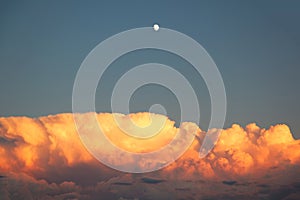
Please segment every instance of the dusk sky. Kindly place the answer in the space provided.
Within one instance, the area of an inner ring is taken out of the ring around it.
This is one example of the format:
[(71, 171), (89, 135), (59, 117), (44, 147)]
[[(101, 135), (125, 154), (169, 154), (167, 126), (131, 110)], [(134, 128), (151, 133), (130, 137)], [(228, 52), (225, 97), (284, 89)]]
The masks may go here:
[[(296, 138), (300, 137), (299, 115), (300, 111), (299, 77), (300, 71), (300, 23), (299, 1), (233, 1), (229, 2), (207, 1), (150, 1), (146, 2), (134, 1), (100, 1), (57, 1), (51, 2), (29, 1), (23, 2), (1, 1), (0, 12), (0, 85), (1, 97), (0, 110), (1, 116), (28, 116), (35, 117), (65, 112), (71, 112), (72, 98), (72, 89), (76, 73), (87, 54), (100, 42), (113, 35), (126, 30), (141, 27), (151, 27), (155, 22), (161, 26), (179, 31), (193, 38), (203, 46), (215, 61), (223, 78), (226, 90), (228, 106), (225, 127), (229, 127), (233, 123), (239, 123), (243, 126), (251, 122), (255, 122), (264, 127), (279, 123), (288, 124)], [(135, 65), (150, 62), (156, 62), (172, 66), (190, 79), (200, 100), (201, 118), (200, 127), (206, 128), (210, 115), (209, 95), (205, 85), (200, 76), (196, 76), (187, 62), (172, 54), (156, 50), (140, 50), (121, 57), (108, 68), (106, 79), (100, 82), (97, 92), (96, 106), (97, 112), (105, 112), (110, 111), (110, 101), (111, 89), (120, 75)], [(147, 111), (150, 105), (157, 103), (164, 105), (171, 119), (178, 121), (179, 117), (178, 103), (170, 91), (156, 85), (147, 85), (137, 91), (131, 99), (131, 112)]]
[[(300, 200), (300, 125), (299, 121), (300, 103), (300, 1), (89, 1), (10, 1), (2, 0), (0, 7), (0, 200), (17, 199), (116, 199), (120, 200), (185, 199), (251, 199)], [(97, 51), (98, 44), (117, 34), (117, 38), (102, 43), (101, 51)], [(166, 113), (152, 109), (157, 103), (164, 107)], [(196, 42), (202, 45), (216, 64), (217, 69), (200, 46)], [(146, 69), (145, 74), (131, 73), (135, 69), (142, 69)], [(222, 81), (222, 77), (226, 92), (227, 108), (224, 101)], [(122, 54), (136, 44), (137, 50)], [(226, 106), (227, 111), (223, 128), (223, 114)], [(110, 60), (114, 54), (121, 54), (116, 60)], [(138, 89), (130, 93), (132, 87)], [(122, 85), (119, 90), (114, 86)]]

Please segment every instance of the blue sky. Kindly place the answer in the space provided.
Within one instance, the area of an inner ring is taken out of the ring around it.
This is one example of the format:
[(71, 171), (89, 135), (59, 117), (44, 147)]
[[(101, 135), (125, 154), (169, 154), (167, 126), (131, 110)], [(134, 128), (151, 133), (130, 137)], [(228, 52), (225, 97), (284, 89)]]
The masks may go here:
[[(109, 37), (122, 31), (134, 28), (151, 26), (156, 22), (162, 26), (182, 32), (198, 41), (208, 52), (216, 63), (223, 78), (226, 90), (228, 103), (228, 109), (225, 128), (236, 122), (242, 125), (254, 122), (263, 127), (267, 127), (273, 124), (282, 123), (288, 124), (296, 137), (300, 139), (300, 127), (299, 120), (300, 108), (299, 104), (300, 100), (299, 88), (300, 84), (300, 3), (296, 1), (165, 1), (51, 1), (30, 1), (24, 2), (0, 1), (0, 89), (1, 93), (0, 108), (0, 116), (38, 116), (72, 111), (72, 88), (76, 73), (86, 55), (99, 43)], [(201, 118), (200, 126), (206, 128), (210, 115), (210, 108), (209, 95), (201, 77), (194, 74), (189, 64), (172, 54), (156, 50), (144, 50), (130, 53), (120, 58), (110, 66), (104, 79), (100, 81), (97, 93), (96, 104), (97, 112), (110, 112), (110, 96), (113, 85), (120, 75), (135, 65), (154, 61), (172, 66), (190, 79), (200, 100)], [(178, 120), (179, 110), (177, 101), (170, 91), (156, 85), (148, 85), (137, 91), (132, 98), (130, 106), (132, 112), (143, 111), (147, 110), (152, 103), (160, 103), (165, 106), (170, 119)]]

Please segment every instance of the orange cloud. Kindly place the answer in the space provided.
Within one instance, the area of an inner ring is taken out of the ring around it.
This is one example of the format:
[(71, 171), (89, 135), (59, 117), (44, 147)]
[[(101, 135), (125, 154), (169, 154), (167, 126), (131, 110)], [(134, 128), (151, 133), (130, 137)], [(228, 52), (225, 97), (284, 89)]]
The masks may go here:
[[(197, 133), (200, 141), (195, 140), (190, 148), (170, 169), (181, 167), (186, 170), (202, 174), (206, 174), (202, 167), (207, 168), (210, 172), (206, 173), (211, 176), (224, 173), (242, 174), (251, 173), (257, 168), (267, 168), (273, 166), (298, 163), (300, 160), (300, 155), (299, 140), (294, 140), (290, 131), (286, 125), (279, 125), (271, 126), (268, 130), (259, 128), (256, 124), (248, 124), (245, 129), (235, 123), (232, 127), (221, 131), (219, 139), (211, 153), (205, 158), (200, 160), (198, 153), (201, 141), (204, 137), (206, 133), (198, 129)], [(91, 162), (95, 159), (90, 155), (81, 142), (75, 127), (72, 114), (61, 114), (35, 119), (24, 117), (18, 117), (0, 118), (1, 129), (0, 130), (1, 135), (0, 152), (0, 171), (21, 171), (39, 170), (44, 171), (51, 166), (71, 166), (80, 163), (87, 163)], [(160, 130), (156, 136), (147, 139), (131, 137), (118, 127), (112, 114), (105, 113), (96, 115), (102, 129), (108, 138), (116, 145), (128, 151), (137, 152), (148, 152), (156, 150), (170, 142), (178, 130), (174, 125), (174, 122), (161, 115), (145, 113), (141, 113), (119, 116), (121, 121), (126, 122), (130, 119), (139, 126), (146, 126), (151, 124), (151, 118), (156, 119), (165, 119), (164, 127)], [(185, 163), (188, 158), (194, 170), (193, 170)]]
[[(66, 197), (83, 198), (80, 193), (83, 189), (78, 185), (85, 184), (94, 184), (94, 188), (85, 188), (85, 192), (92, 190), (102, 194), (115, 182), (102, 182), (100, 181), (114, 177), (124, 177), (117, 181), (116, 186), (133, 184), (135, 177), (130, 176), (129, 180), (120, 173), (110, 169), (95, 160), (83, 145), (77, 132), (72, 114), (60, 114), (39, 118), (17, 117), (0, 118), (0, 174), (7, 174), (9, 180), (5, 190), (1, 194), (9, 194), (13, 191), (9, 185), (14, 183), (14, 179), (25, 182), (30, 182), (37, 187), (42, 188), (46, 191), (58, 191), (55, 195), (61, 194), (61, 198)], [(197, 127), (195, 140), (187, 151), (180, 158), (170, 165), (150, 175), (167, 180), (190, 180), (198, 181), (202, 178), (209, 180), (243, 180), (248, 177), (277, 177), (275, 181), (286, 183), (292, 180), (291, 176), (299, 179), (300, 165), (300, 140), (295, 140), (287, 125), (281, 124), (272, 126), (268, 129), (260, 128), (254, 123), (248, 125), (244, 128), (234, 123), (231, 128), (221, 130), (219, 138), (212, 151), (205, 158), (199, 159), (199, 150), (204, 138), (207, 133)], [(174, 126), (174, 122), (161, 115), (145, 113), (140, 113), (127, 115), (103, 113), (97, 115), (97, 119), (106, 136), (117, 146), (131, 152), (151, 152), (168, 144), (179, 130)], [(159, 130), (155, 136), (148, 138), (138, 138), (132, 137), (119, 128), (113, 117), (118, 116), (118, 123), (122, 123), (126, 130), (139, 133), (137, 129), (131, 125), (131, 121), (140, 128), (144, 128), (154, 124), (153, 128)], [(194, 124), (187, 122), (182, 125), (185, 134), (194, 134)], [(112, 156), (115, 162), (122, 164), (131, 161)], [(159, 129), (154, 126), (162, 120), (164, 126)], [(36, 191), (31, 188), (24, 188), (24, 194), (29, 195), (28, 191)], [(92, 113), (78, 114), (83, 117)], [(42, 180), (58, 183), (53, 185)], [(174, 189), (175, 185), (164, 186)], [(276, 178), (272, 178), (268, 182), (273, 182)], [(92, 132), (95, 127), (89, 127)], [(283, 171), (286, 176), (281, 176)], [(74, 181), (63, 183), (67, 180)], [(124, 179), (128, 181), (123, 184)]]
[[(266, 169), (273, 166), (280, 166), (284, 164), (295, 164), (300, 162), (300, 140), (294, 140), (290, 131), (286, 125), (279, 125), (271, 126), (268, 130), (259, 128), (256, 124), (248, 124), (245, 129), (235, 123), (232, 127), (221, 131), (220, 137), (213, 150), (203, 159), (199, 159), (199, 152), (200, 145), (206, 133), (198, 128), (196, 137), (200, 140), (195, 140), (189, 150), (175, 163), (164, 171), (182, 167), (186, 173), (187, 168), (191, 173), (205, 174), (203, 175), (216, 176), (224, 174), (229, 175), (245, 174), (253, 172), (259, 169)], [(42, 117), (36, 119), (24, 117), (18, 117), (0, 118), (0, 155), (0, 171), (33, 171), (37, 170), (44, 171), (53, 166), (73, 166), (82, 163), (94, 162), (94, 159), (85, 148), (81, 142), (75, 127), (72, 114), (60, 114), (52, 116)], [(150, 138), (137, 138), (129, 136), (120, 129), (114, 119), (112, 114), (105, 113), (96, 115), (102, 129), (108, 138), (116, 145), (125, 150), (135, 152), (150, 152), (162, 147), (171, 141), (178, 130), (174, 125), (174, 122), (161, 115), (145, 113), (141, 113), (126, 115), (118, 115), (120, 122), (130, 124), (128, 120), (132, 120), (137, 125), (141, 127), (145, 127), (151, 124), (151, 120), (161, 119), (165, 120), (164, 125), (156, 135)], [(126, 162), (126, 160), (116, 160), (116, 162)], [(128, 131), (135, 131), (133, 127)], [(185, 127), (191, 126), (188, 122)]]

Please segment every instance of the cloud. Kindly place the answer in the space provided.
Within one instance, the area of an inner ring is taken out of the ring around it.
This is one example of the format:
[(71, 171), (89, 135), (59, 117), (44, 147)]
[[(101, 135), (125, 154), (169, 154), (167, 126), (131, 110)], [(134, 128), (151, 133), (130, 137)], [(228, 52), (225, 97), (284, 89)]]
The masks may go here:
[[(254, 123), (246, 126), (245, 129), (234, 123), (232, 127), (221, 131), (218, 141), (211, 152), (204, 159), (197, 159), (198, 154), (197, 150), (200, 150), (200, 143), (194, 142), (192, 146), (186, 154), (175, 163), (169, 167), (171, 171), (178, 168), (185, 173), (194, 176), (194, 174), (201, 174), (202, 176), (209, 177), (231, 178), (249, 175), (260, 176), (271, 168), (279, 168), (283, 170), (289, 166), (298, 165), (300, 164), (300, 140), (295, 140), (287, 125), (281, 124), (272, 126), (267, 130), (259, 127)], [(206, 134), (202, 132), (199, 136)]]
[[(138, 175), (122, 173), (111, 169), (98, 162), (87, 150), (81, 141), (76, 129), (72, 114), (60, 114), (37, 118), (19, 117), (0, 118), (0, 173), (1, 199), (17, 198), (21, 196), (32, 198), (55, 199), (85, 199), (95, 198), (100, 194), (112, 199), (125, 198), (132, 199), (142, 197), (149, 199), (167, 195), (172, 191), (179, 191), (178, 197), (187, 198), (185, 195), (188, 191), (207, 198), (218, 196), (218, 194), (213, 194), (209, 187), (221, 187), (223, 192), (227, 191), (225, 187), (233, 187), (246, 196), (251, 193), (257, 195), (272, 195), (269, 193), (280, 190), (285, 197), (297, 197), (300, 183), (300, 140), (295, 140), (288, 126), (281, 124), (272, 126), (268, 129), (261, 128), (253, 123), (248, 125), (244, 128), (237, 124), (233, 124), (232, 127), (220, 131), (219, 138), (211, 152), (204, 158), (199, 159), (199, 151), (205, 136), (210, 134), (197, 127), (193, 123), (185, 122), (180, 129), (174, 126), (174, 122), (161, 115), (145, 113), (141, 113), (126, 115), (118, 114), (102, 113), (96, 115), (98, 121), (106, 136), (117, 146), (131, 152), (150, 152), (160, 148), (169, 143), (178, 131), (183, 130), (182, 134), (196, 134), (195, 140), (186, 152), (175, 162), (159, 171)], [(152, 124), (156, 125), (162, 121), (164, 126), (160, 128), (155, 136), (148, 138), (138, 138), (129, 136), (125, 131), (138, 134), (140, 129)], [(109, 157), (116, 163), (125, 164), (130, 161), (113, 155)], [(143, 180), (164, 180), (154, 184), (149, 184)], [(125, 129), (120, 129), (114, 120), (115, 116)], [(197, 191), (198, 187), (191, 185), (193, 183), (202, 187), (201, 194)], [(94, 113), (78, 114), (84, 118)], [(248, 188), (248, 192), (243, 193), (243, 187)], [(140, 127), (132, 126), (131, 120)], [(144, 192), (140, 191), (136, 188), (143, 188)], [(165, 187), (165, 194), (160, 190)], [(95, 127), (89, 127), (92, 132)], [(258, 186), (264, 184), (267, 188)], [(125, 187), (130, 187), (130, 192)], [(233, 185), (223, 183), (235, 183)], [(137, 194), (131, 196), (132, 192)]]

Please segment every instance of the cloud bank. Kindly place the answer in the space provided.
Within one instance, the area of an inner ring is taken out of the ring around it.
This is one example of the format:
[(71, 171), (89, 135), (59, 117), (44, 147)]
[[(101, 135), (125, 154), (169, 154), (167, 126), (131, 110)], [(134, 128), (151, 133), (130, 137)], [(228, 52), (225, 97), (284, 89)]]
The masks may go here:
[[(196, 131), (196, 139), (182, 157), (167, 167), (155, 172), (139, 175), (122, 173), (111, 169), (101, 164), (86, 150), (77, 133), (72, 114), (59, 114), (50, 116), (37, 118), (17, 117), (0, 118), (0, 199), (17, 199), (25, 195), (27, 199), (37, 198), (50, 199), (93, 199), (99, 195), (106, 196), (106, 199), (131, 198), (150, 199), (170, 195), (170, 191), (177, 192), (176, 198), (185, 198), (194, 191), (196, 197), (219, 197), (209, 187), (220, 187), (221, 192), (228, 192), (228, 187), (235, 187), (239, 184), (245, 184), (234, 189), (241, 195), (264, 195), (271, 199), (271, 193), (278, 191), (291, 199), (300, 197), (297, 192), (300, 188), (300, 140), (295, 140), (288, 126), (281, 124), (272, 126), (268, 129), (261, 128), (254, 124), (249, 124), (244, 128), (234, 123), (231, 128), (221, 130), (220, 137), (212, 151), (203, 159), (199, 159), (199, 150), (204, 137), (207, 133), (198, 127)], [(156, 136), (146, 139), (132, 138), (122, 131), (114, 121), (113, 115), (108, 113), (97, 114), (97, 118), (105, 134), (115, 145), (132, 152), (150, 152), (162, 147), (170, 142), (179, 129), (174, 126), (174, 122), (161, 115), (151, 114), (152, 121), (164, 119), (165, 123)], [(127, 115), (117, 114), (121, 123), (128, 123), (129, 118), (140, 126), (146, 126), (151, 122), (149, 113), (138, 113)], [(189, 135), (189, 130), (194, 130), (195, 124), (187, 122), (180, 127)], [(123, 164), (129, 161), (116, 156), (114, 162)], [(88, 113), (81, 116), (95, 114)], [(136, 131), (130, 127), (129, 131)], [(145, 176), (152, 178), (145, 180)], [(143, 191), (136, 189), (143, 187)], [(198, 192), (200, 185), (202, 190)], [(249, 191), (249, 187), (254, 189)]]

